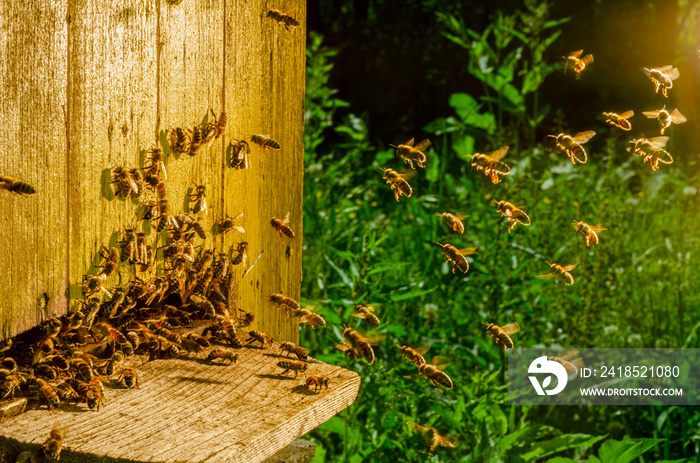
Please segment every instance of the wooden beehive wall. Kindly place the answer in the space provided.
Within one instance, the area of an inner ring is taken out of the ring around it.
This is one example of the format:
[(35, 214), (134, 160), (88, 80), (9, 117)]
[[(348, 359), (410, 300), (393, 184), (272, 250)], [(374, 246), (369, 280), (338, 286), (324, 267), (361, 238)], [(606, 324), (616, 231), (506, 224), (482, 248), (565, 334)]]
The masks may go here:
[[(27, 198), (4, 193), (0, 205), (0, 339), (14, 336), (55, 315), (63, 314), (82, 297), (80, 283), (83, 274), (96, 274), (100, 246), (115, 246), (123, 226), (137, 224), (137, 200), (116, 197), (109, 182), (114, 165), (144, 166), (145, 151), (166, 141), (168, 128), (194, 126), (202, 122), (210, 109), (229, 114), (224, 136), (194, 157), (172, 154), (166, 144), (167, 190), (171, 209), (177, 214), (188, 210), (186, 196), (193, 182), (207, 186), (209, 211), (200, 218), (208, 234), (203, 247), (226, 251), (237, 241), (249, 241), (249, 266), (263, 250), (260, 260), (244, 280), (242, 266), (234, 267), (238, 293), (238, 306), (257, 315), (253, 326), (282, 340), (297, 340), (297, 327), (268, 303), (270, 293), (281, 292), (298, 299), (301, 275), (303, 147), (302, 143), (305, 49), (304, 0), (181, 0), (33, 0), (0, 3), (0, 88), (4, 97), (0, 106), (0, 173), (33, 185), (38, 192)], [(250, 169), (231, 169), (225, 160), (228, 142), (254, 134), (271, 135), (283, 149), (266, 153), (252, 144)], [(288, 251), (270, 225), (271, 217), (283, 218), (288, 211), (297, 236)], [(246, 234), (212, 235), (212, 229), (226, 211), (232, 216), (245, 213), (237, 223), (245, 228)], [(302, 24), (290, 30), (266, 16), (270, 8), (289, 12)], [(126, 284), (133, 270), (122, 264), (106, 285)], [(143, 223), (150, 242), (155, 245), (156, 232)]]

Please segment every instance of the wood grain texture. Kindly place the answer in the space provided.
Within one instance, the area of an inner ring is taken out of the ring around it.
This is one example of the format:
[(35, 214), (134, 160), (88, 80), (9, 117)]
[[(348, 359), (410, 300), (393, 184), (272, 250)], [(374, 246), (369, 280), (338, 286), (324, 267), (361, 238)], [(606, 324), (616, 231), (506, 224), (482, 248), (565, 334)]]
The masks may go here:
[[(64, 290), (67, 281), (66, 254), (66, 181), (65, 177), (66, 137), (62, 107), (66, 100), (66, 57), (67, 37), (65, 17), (67, 1), (35, 0), (28, 2), (1, 2), (0, 7), (0, 88), (4, 100), (0, 108), (0, 173), (32, 185), (38, 192), (26, 198), (0, 191), (0, 240), (3, 244), (0, 261), (0, 340), (28, 329), (57, 312), (62, 312), (66, 302)], [(48, 306), (42, 305), (40, 297), (44, 292), (51, 296)]]
[(205, 356), (167, 360), (155, 360), (138, 367), (141, 389), (107, 388), (107, 403), (98, 411), (88, 411), (85, 405), (64, 404), (50, 413), (45, 407), (32, 410), (2, 423), (0, 447), (11, 460), (21, 451), (37, 449), (44, 441), (56, 420), (69, 428), (64, 443), (66, 448), (61, 455), (61, 463), (113, 462), (120, 461), (143, 462), (261, 462), (351, 404), (358, 394), (361, 379), (354, 372), (319, 362), (310, 363), (307, 374), (323, 374), (331, 378), (330, 388), (317, 394), (305, 387), (303, 375), (294, 380), (292, 375), (280, 376), (282, 369), (277, 366), (279, 359), (270, 350), (243, 349), (238, 351), (239, 363), (231, 366), (214, 364), (205, 360)]
[(263, 461), (263, 463), (311, 463), (315, 454), (316, 446), (315, 444), (309, 441), (301, 439), (297, 439), (288, 446)]

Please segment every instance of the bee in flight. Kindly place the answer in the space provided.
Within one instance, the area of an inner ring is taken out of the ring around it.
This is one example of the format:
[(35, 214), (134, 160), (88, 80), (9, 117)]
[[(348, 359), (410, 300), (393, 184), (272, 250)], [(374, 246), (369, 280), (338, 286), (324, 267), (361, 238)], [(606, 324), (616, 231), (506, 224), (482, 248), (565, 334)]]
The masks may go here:
[(455, 273), (455, 268), (459, 268), (463, 273), (467, 273), (469, 269), (469, 263), (465, 256), (475, 254), (477, 247), (471, 247), (460, 249), (458, 249), (454, 246), (450, 244), (441, 244), (436, 242), (442, 249), (443, 253), (447, 259), (447, 262), (453, 262), (452, 273)]
[(438, 357), (434, 357), (432, 360), (433, 364), (425, 363), (421, 364), (418, 368), (419, 374), (430, 381), (433, 386), (437, 387), (440, 392), (443, 392), (441, 386), (446, 389), (451, 390), (454, 386), (453, 382), (449, 376), (441, 370), (449, 366), (449, 363), (437, 363), (442, 361), (442, 358)]
[(628, 119), (634, 116), (634, 112), (632, 109), (621, 114), (619, 114), (612, 112), (603, 112), (603, 117), (605, 118), (605, 122), (617, 127), (621, 129), (626, 131), (630, 131), (632, 127)]
[(673, 159), (670, 153), (664, 149), (663, 149), (670, 138), (667, 136), (661, 136), (648, 139), (642, 138), (630, 141), (634, 146), (626, 148), (628, 149), (626, 150), (634, 155), (644, 157), (644, 162), (649, 162), (653, 172), (659, 168), (659, 163), (668, 164), (673, 163)]
[(513, 348), (514, 344), (510, 336), (519, 332), (521, 328), (517, 322), (512, 322), (507, 324), (502, 327), (492, 323), (485, 323), (487, 332), (494, 340), (494, 342), (507, 351)]
[(562, 58), (566, 60), (565, 65), (565, 70), (570, 69), (576, 73), (577, 77), (580, 77), (580, 73), (589, 65), (594, 62), (594, 58), (592, 54), (588, 54), (582, 57), (583, 49), (582, 49), (571, 52), (569, 56), (563, 56)]
[(681, 124), (687, 121), (686, 117), (676, 108), (670, 113), (666, 110), (664, 106), (661, 110), (649, 111), (644, 111), (643, 113), (646, 117), (650, 118), (654, 118), (658, 119), (659, 124), (661, 133), (662, 136), (665, 130), (672, 124)]
[(667, 91), (673, 87), (673, 81), (679, 77), (679, 70), (671, 65), (667, 65), (657, 68), (650, 68), (652, 69), (642, 68), (643, 72), (647, 75), (655, 86), (655, 93), (659, 93), (661, 89), (663, 96), (668, 98)]
[(7, 176), (0, 176), (0, 189), (23, 196), (30, 195), (36, 193), (36, 190), (30, 185), (26, 183), (18, 181), (11, 177)]
[(431, 346), (424, 346), (417, 348), (412, 348), (408, 346), (399, 346), (397, 343), (396, 347), (400, 348), (401, 354), (414, 365), (419, 368), (423, 365), (427, 363), (423, 355), (423, 354), (427, 353)]
[(579, 357), (574, 359), (579, 352), (578, 350), (572, 349), (560, 356), (551, 356), (547, 357), (547, 360), (554, 361), (562, 365), (565, 369), (569, 380), (574, 379), (578, 374), (580, 370), (583, 366), (583, 360)]
[(281, 10), (269, 9), (267, 16), (276, 21), (284, 26), (287, 31), (290, 31), (290, 26), (294, 27), (299, 25), (300, 23), (286, 12), (280, 11)]
[(436, 213), (435, 215), (443, 220), (446, 225), (459, 234), (463, 234), (465, 229), (462, 220), (469, 216), (459, 216), (446, 212), (442, 213)]
[(370, 325), (374, 327), (380, 327), (380, 321), (378, 317), (374, 314), (375, 308), (371, 306), (366, 306), (359, 304), (355, 304), (353, 316), (360, 318), (366, 321)]
[(597, 233), (607, 230), (602, 225), (592, 226), (583, 222), (579, 222), (574, 219), (573, 225), (577, 232), (581, 233), (584, 237), (587, 247), (591, 245), (595, 245), (599, 244), (599, 239)]
[(456, 439), (449, 439), (439, 434), (435, 428), (431, 427), (424, 427), (414, 422), (408, 422), (406, 423), (414, 426), (414, 430), (423, 434), (426, 443), (429, 447), (429, 455), (432, 456), (437, 447), (457, 448), (458, 443)]
[(390, 184), (393, 191), (394, 191), (396, 200), (397, 202), (401, 196), (411, 197), (412, 193), (412, 188), (406, 180), (406, 174), (400, 174), (394, 170), (389, 168), (380, 168), (384, 171), (383, 179), (385, 179), (387, 184)]
[[(353, 328), (348, 328), (346, 327), (343, 332), (343, 338), (347, 341), (346, 345), (350, 346), (352, 350), (356, 353), (356, 358), (360, 357), (364, 359), (367, 364), (373, 364), (375, 359), (375, 355), (370, 343), (378, 342), (378, 338), (369, 339)], [(349, 351), (345, 350), (346, 354)]]
[(410, 165), (411, 169), (415, 169), (412, 162), (415, 161), (419, 167), (424, 168), (424, 164), (428, 158), (427, 157), (424, 152), (432, 143), (427, 139), (423, 140), (414, 146), (414, 138), (412, 138), (405, 143), (397, 146), (395, 145), (389, 145), (389, 146), (396, 148), (396, 154), (404, 160), (404, 162)]
[(472, 156), (471, 163), (471, 167), (474, 167), (478, 171), (483, 171), (486, 176), (489, 176), (493, 184), (498, 184), (501, 180), (500, 176), (504, 176), (509, 175), (511, 170), (508, 165), (501, 161), (507, 154), (509, 147), (507, 146), (503, 146), (497, 150), (484, 154), (480, 153), (476, 153)]
[(566, 285), (573, 285), (574, 279), (570, 272), (575, 269), (578, 264), (573, 264), (565, 266), (560, 265), (555, 263), (551, 263), (547, 262), (548, 265), (550, 265), (550, 273), (542, 275), (538, 275), (537, 278), (542, 279), (548, 279), (555, 278), (560, 281), (562, 281)]
[(591, 139), (591, 138), (597, 134), (594, 131), (578, 132), (573, 137), (563, 133), (556, 135), (548, 135), (548, 137), (555, 138), (556, 147), (566, 153), (574, 165), (577, 161), (582, 164), (587, 163), (587, 154), (582, 145)]
[(498, 201), (494, 199), (493, 201), (496, 205), (496, 210), (500, 213), (502, 217), (505, 217), (510, 224), (508, 230), (509, 234), (518, 223), (527, 226), (532, 225), (528, 215), (518, 207), (506, 201)]

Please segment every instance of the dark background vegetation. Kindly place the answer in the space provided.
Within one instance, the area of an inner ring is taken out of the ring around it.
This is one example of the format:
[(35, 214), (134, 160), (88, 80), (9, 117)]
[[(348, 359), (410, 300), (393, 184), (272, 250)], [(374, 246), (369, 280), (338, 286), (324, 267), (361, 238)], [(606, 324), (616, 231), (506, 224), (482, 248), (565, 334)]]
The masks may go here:
[[(699, 461), (700, 411), (697, 407), (546, 407), (508, 406), (504, 378), (506, 355), (485, 334), (482, 322), (518, 322), (523, 330), (513, 337), (517, 347), (699, 347), (700, 284), (696, 279), (700, 245), (697, 171), (700, 67), (700, 8), (691, 1), (525, 1), (312, 0), (308, 1), (307, 95), (306, 99), (303, 302), (315, 306), (328, 322), (327, 329), (303, 330), (302, 339), (314, 357), (354, 369), (364, 378), (356, 404), (312, 433), (319, 462), (498, 461)], [(675, 162), (655, 172), (625, 150), (632, 138), (659, 136), (657, 123), (640, 113), (664, 106), (680, 109), (690, 121), (667, 131)], [(341, 341), (342, 323), (367, 331), (367, 325), (350, 315), (355, 302), (377, 306), (384, 340), (376, 348), (376, 364), (350, 363), (333, 346)], [(415, 193), (397, 204), (378, 167), (409, 170), (389, 146), (411, 138), (431, 138), (427, 167), (409, 180)], [(431, 346), (429, 354), (448, 358), (455, 389), (441, 394), (399, 355), (396, 345)], [(512, 174), (497, 186), (468, 166), (472, 153), (490, 151), (507, 144)], [(546, 135), (594, 130), (598, 133), (588, 144), (589, 163), (575, 166), (561, 154), (552, 151)], [(467, 275), (452, 274), (435, 241), (479, 247)], [(435, 427), (460, 443), (456, 450), (442, 449), (430, 458), (420, 437), (410, 431), (407, 420)], [(490, 200), (502, 198), (523, 207), (534, 223), (509, 233)], [(668, 65), (679, 67), (680, 76), (664, 100), (640, 69)], [(544, 260), (578, 264), (573, 287), (534, 278), (549, 268)], [(563, 70), (562, 57), (581, 47), (596, 60), (578, 79)], [(606, 226), (599, 246), (588, 249), (571, 225), (573, 219)], [(606, 124), (599, 117), (603, 111), (623, 112), (635, 110), (629, 134)], [(433, 214), (446, 211), (466, 214), (464, 236), (453, 234)]]

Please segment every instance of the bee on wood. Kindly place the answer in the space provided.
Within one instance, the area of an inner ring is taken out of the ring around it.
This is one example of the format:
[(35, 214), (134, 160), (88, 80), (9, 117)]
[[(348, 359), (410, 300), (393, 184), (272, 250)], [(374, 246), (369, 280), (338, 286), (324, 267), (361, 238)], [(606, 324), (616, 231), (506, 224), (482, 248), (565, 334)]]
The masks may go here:
[(245, 268), (247, 264), (248, 250), (248, 241), (243, 241), (236, 244), (236, 254), (233, 258), (231, 262), (232, 265), (238, 265), (242, 263), (244, 268)]
[(274, 339), (269, 335), (265, 333), (258, 331), (249, 331), (248, 334), (251, 339), (249, 340), (248, 345), (250, 345), (255, 342), (259, 342), (263, 349), (268, 342), (271, 346), (274, 342)]
[(296, 355), (299, 360), (306, 361), (308, 360), (308, 349), (298, 346), (290, 342), (284, 342), (280, 344), (280, 350), (288, 354), (292, 354)]
[(171, 131), (171, 135), (174, 131), (174, 142), (171, 142), (171, 147), (172, 151), (176, 153), (181, 154), (188, 152), (189, 148), (189, 144), (188, 139), (186, 133), (183, 129), (179, 127)]
[(284, 26), (287, 31), (290, 31), (290, 27), (299, 26), (299, 22), (291, 16), (285, 12), (279, 10), (271, 9), (268, 12), (267, 16), (276, 21)]
[(49, 410), (56, 408), (60, 405), (60, 399), (56, 391), (52, 385), (46, 381), (40, 378), (33, 378), (32, 380), (39, 390), (40, 397), (45, 401)]
[(295, 239), (295, 234), (293, 230), (289, 226), (290, 218), (289, 220), (290, 213), (288, 212), (282, 220), (277, 218), (273, 217), (270, 222), (274, 230), (278, 232), (283, 245), (284, 245), (284, 241), (282, 235), (283, 234), (291, 239)]
[(359, 354), (358, 356), (364, 359), (367, 364), (373, 364), (375, 360), (375, 355), (370, 343), (370, 340), (361, 334), (356, 329), (346, 327), (343, 332), (343, 337), (352, 348)]
[(306, 378), (305, 386), (310, 389), (313, 385), (315, 393), (321, 392), (324, 388), (328, 390), (330, 379), (323, 375), (311, 375)]
[(502, 217), (505, 217), (510, 224), (508, 230), (509, 234), (518, 223), (527, 226), (532, 225), (529, 216), (520, 208), (506, 201), (498, 201), (494, 199), (492, 201), (496, 206), (496, 210), (500, 213)]
[(404, 162), (410, 165), (411, 169), (415, 169), (413, 162), (415, 161), (419, 167), (424, 168), (424, 164), (428, 158), (427, 157), (424, 152), (432, 143), (426, 138), (414, 146), (414, 138), (412, 138), (405, 143), (398, 145), (388, 145), (395, 148), (396, 148), (396, 154), (404, 160)]
[(202, 144), (202, 134), (201, 129), (196, 125), (192, 130), (192, 134), (190, 140), (187, 151), (185, 153), (190, 156), (195, 156), (198, 152)]
[(119, 252), (116, 247), (110, 249), (103, 245), (99, 253), (103, 261), (99, 268), (101, 269), (97, 277), (104, 281), (111, 275), (113, 274), (117, 267), (119, 260)]
[(573, 225), (577, 232), (583, 235), (585, 240), (586, 246), (595, 245), (599, 244), (599, 239), (597, 233), (598, 233), (607, 229), (601, 225), (592, 226), (583, 222), (579, 222), (574, 219)]
[(566, 370), (568, 379), (571, 380), (575, 378), (578, 374), (580, 370), (583, 366), (583, 361), (580, 357), (573, 359), (578, 355), (579, 351), (574, 349), (572, 349), (567, 352), (559, 356), (548, 356), (546, 360), (554, 361), (562, 365)]
[(398, 202), (400, 197), (403, 196), (410, 197), (412, 194), (412, 189), (410, 185), (406, 180), (407, 174), (400, 174), (394, 170), (389, 168), (379, 168), (384, 172), (383, 179), (386, 180), (386, 183), (391, 185), (391, 188), (394, 192), (396, 201)]
[(280, 144), (269, 136), (256, 134), (251, 136), (251, 141), (261, 147), (266, 152), (273, 150), (280, 150), (281, 148)]
[(514, 344), (510, 336), (520, 331), (520, 325), (516, 322), (512, 322), (501, 327), (492, 323), (484, 323), (486, 326), (486, 332), (493, 338), (495, 343), (505, 350), (509, 350), (513, 348)]
[(210, 347), (209, 336), (203, 336), (197, 335), (193, 333), (191, 333), (186, 337), (196, 342), (201, 346), (205, 348), (206, 348)]
[(244, 140), (234, 140), (231, 141), (227, 150), (230, 154), (228, 160), (232, 169), (246, 169), (250, 167), (250, 160), (249, 156), (251, 152), (250, 145)]
[(360, 304), (355, 304), (353, 316), (360, 318), (364, 320), (369, 324), (374, 327), (380, 327), (380, 321), (378, 317), (374, 314), (375, 308), (371, 306), (364, 306)]
[(95, 276), (89, 275), (83, 275), (82, 280), (82, 290), (84, 295), (89, 296), (93, 294), (98, 291), (102, 292), (111, 298), (113, 294), (103, 286), (103, 280)]
[(634, 112), (632, 109), (621, 114), (610, 112), (603, 112), (603, 116), (606, 122), (621, 129), (626, 131), (630, 131), (632, 127), (628, 119), (634, 116)]
[(235, 324), (228, 318), (225, 318), (221, 321), (221, 325), (225, 333), (227, 334), (228, 340), (232, 347), (237, 348), (242, 348), (243, 344), (238, 336)]
[(462, 220), (468, 216), (458, 216), (447, 212), (442, 213), (435, 213), (436, 216), (442, 218), (443, 222), (454, 231), (460, 234), (463, 234), (465, 229)]
[(212, 268), (213, 273), (213, 277), (221, 281), (225, 279), (228, 274), (228, 255), (224, 252), (219, 252), (215, 261)]
[(402, 355), (414, 365), (419, 368), (423, 365), (427, 363), (423, 355), (431, 348), (428, 346), (421, 347), (415, 349), (408, 346), (402, 346), (396, 345), (396, 347), (400, 348), (401, 355)]
[(438, 356), (433, 359), (434, 364), (425, 363), (419, 366), (418, 369), (419, 374), (430, 381), (440, 392), (443, 392), (440, 386), (449, 390), (454, 388), (453, 382), (449, 376), (440, 369), (446, 368), (449, 364), (436, 364), (441, 360)]
[(104, 374), (109, 377), (113, 375), (115, 371), (119, 368), (123, 362), (125, 358), (125, 356), (123, 352), (119, 350), (116, 350), (108, 361), (105, 365), (103, 369)]
[(199, 185), (195, 184), (195, 189), (193, 193), (189, 195), (189, 201), (193, 204), (190, 208), (193, 214), (197, 214), (201, 212), (207, 213), (206, 188), (207, 187), (203, 185)]
[(677, 79), (680, 75), (679, 70), (671, 65), (667, 65), (657, 68), (650, 68), (652, 69), (642, 68), (643, 72), (647, 75), (655, 86), (655, 93), (658, 93), (661, 89), (663, 96), (668, 98), (667, 91), (673, 87), (673, 80)]
[(551, 263), (547, 262), (548, 265), (550, 265), (550, 273), (543, 275), (538, 275), (537, 278), (542, 279), (550, 279), (554, 278), (562, 282), (566, 285), (573, 285), (574, 279), (570, 272), (576, 268), (577, 264), (573, 264), (565, 266), (560, 265), (555, 263)]
[(471, 163), (471, 167), (475, 168), (478, 171), (483, 171), (486, 176), (490, 178), (493, 184), (498, 184), (501, 180), (500, 176), (506, 176), (510, 174), (511, 170), (509, 166), (501, 160), (506, 156), (509, 149), (509, 146), (503, 146), (497, 150), (483, 154), (481, 153), (476, 153), (472, 156)]
[(43, 443), (39, 449), (41, 454), (46, 458), (57, 461), (59, 460), (63, 442), (67, 433), (67, 427), (61, 426), (60, 422), (57, 421), (54, 425), (47, 440)]
[(583, 49), (572, 52), (569, 56), (563, 56), (562, 58), (566, 60), (565, 66), (565, 70), (570, 69), (576, 73), (577, 78), (579, 78), (582, 71), (595, 60), (592, 54), (588, 54), (582, 57)]
[(116, 381), (117, 384), (121, 384), (123, 380), (126, 387), (131, 388), (133, 387), (140, 388), (138, 381), (138, 375), (136, 371), (133, 367), (125, 367), (122, 371)]
[(247, 327), (251, 325), (254, 320), (255, 317), (253, 313), (247, 312), (240, 308), (236, 308), (237, 311), (242, 313), (242, 314), (238, 319), (239, 326), (243, 327)]
[(425, 441), (429, 448), (429, 455), (432, 456), (437, 448), (438, 447), (456, 448), (458, 444), (457, 439), (449, 439), (439, 434), (435, 428), (431, 427), (424, 427), (413, 422), (408, 422), (408, 424), (413, 425), (415, 431), (422, 433)]
[(584, 132), (576, 133), (573, 137), (563, 133), (556, 135), (548, 135), (548, 137), (555, 138), (556, 147), (567, 154), (574, 165), (577, 161), (582, 164), (587, 163), (587, 154), (582, 145), (591, 139), (596, 134), (593, 130)]
[(5, 376), (4, 380), (0, 384), (0, 399), (4, 399), (10, 396), (13, 400), (15, 391), (19, 389), (26, 381), (22, 373), (18, 372), (17, 373)]
[(207, 359), (212, 362), (217, 359), (221, 359), (221, 365), (225, 361), (229, 360), (229, 365), (232, 363), (237, 363), (238, 358), (237, 354), (228, 350), (221, 348), (215, 348), (208, 355)]
[(235, 224), (235, 221), (240, 218), (245, 214), (241, 212), (234, 217), (230, 217), (229, 213), (225, 213), (225, 217), (220, 220), (219, 226), (219, 230), (222, 235), (233, 229), (234, 229), (243, 235), (245, 232), (244, 228)]
[(210, 110), (212, 117), (212, 122), (207, 122), (207, 134), (205, 138), (209, 138), (210, 142), (217, 139), (223, 135), (225, 127), (227, 123), (227, 115), (225, 111), (222, 111), (217, 121), (216, 114), (211, 107)]
[(676, 108), (670, 113), (666, 110), (664, 106), (661, 110), (651, 111), (644, 111), (643, 113), (646, 117), (650, 118), (654, 118), (658, 119), (661, 135), (663, 135), (665, 130), (672, 124), (681, 124), (687, 121), (686, 117)]
[(35, 188), (28, 184), (23, 182), (18, 181), (11, 177), (7, 176), (0, 176), (0, 189), (12, 193), (17, 194), (21, 196), (27, 196), (36, 193)]
[(58, 370), (55, 366), (45, 363), (40, 363), (33, 366), (34, 376), (44, 378), (48, 380), (54, 380), (58, 378), (59, 374)]
[(670, 138), (666, 136), (651, 138), (652, 139), (641, 138), (637, 140), (632, 140), (629, 142), (635, 146), (629, 147), (626, 150), (634, 155), (643, 157), (645, 163), (648, 161), (653, 172), (659, 168), (659, 163), (668, 164), (673, 163), (673, 159), (670, 153), (664, 149), (663, 149)]
[(289, 371), (293, 371), (295, 375), (294, 378), (296, 379), (299, 372), (305, 373), (308, 367), (306, 363), (300, 361), (292, 360), (285, 360), (277, 363), (278, 367), (285, 369), (280, 375), (285, 375)]
[(150, 164), (144, 166), (144, 170), (156, 175), (160, 176), (161, 172), (164, 179), (167, 180), (167, 173), (164, 162), (164, 155), (162, 149), (155, 147), (153, 147), (146, 151), (147, 160)]
[(80, 358), (76, 358), (71, 360), (70, 364), (71, 366), (71, 370), (74, 370), (76, 372), (75, 377), (78, 377), (84, 381), (89, 382), (93, 379), (94, 375), (93, 370), (91, 364), (87, 361)]
[(168, 200), (166, 199), (160, 199), (158, 202), (159, 215), (158, 218), (157, 232), (161, 232), (170, 227), (177, 229), (180, 227), (175, 217), (171, 215)]
[(139, 196), (140, 192), (139, 187), (128, 169), (122, 166), (115, 166), (112, 170), (112, 178), (110, 183), (117, 184), (117, 190), (115, 191), (115, 195), (127, 198), (131, 196)]
[(106, 404), (106, 399), (104, 395), (104, 389), (101, 380), (98, 378), (94, 378), (86, 384), (82, 384), (79, 388), (78, 393), (80, 397), (78, 403), (85, 401), (89, 410), (95, 409), (99, 412), (100, 406)]
[(454, 246), (450, 244), (445, 244), (435, 243), (441, 247), (443, 253), (447, 259), (447, 262), (452, 262), (453, 266), (452, 269), (452, 273), (455, 273), (456, 267), (464, 273), (467, 273), (469, 269), (469, 263), (465, 256), (475, 254), (477, 247), (471, 247), (460, 249), (458, 249)]
[(149, 221), (153, 219), (159, 215), (159, 211), (157, 202), (153, 201), (145, 201), (140, 203), (143, 209), (143, 212), (141, 216), (141, 220)]

